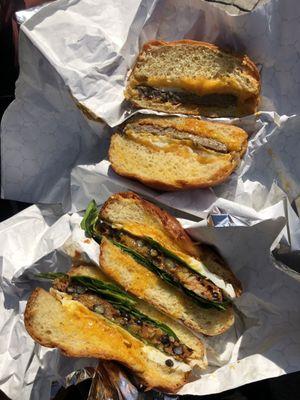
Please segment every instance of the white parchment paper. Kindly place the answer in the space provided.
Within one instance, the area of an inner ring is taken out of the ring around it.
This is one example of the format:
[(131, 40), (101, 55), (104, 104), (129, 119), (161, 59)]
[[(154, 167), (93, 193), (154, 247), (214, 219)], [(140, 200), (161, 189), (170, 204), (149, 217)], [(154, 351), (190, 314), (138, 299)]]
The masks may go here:
[[(176, 192), (163, 192), (148, 188), (138, 182), (116, 175), (112, 169), (108, 160), (102, 160), (99, 164), (89, 165), (79, 165), (73, 168), (71, 175), (71, 194), (72, 212), (85, 209), (87, 202), (94, 198), (103, 201), (107, 193), (104, 182), (108, 185), (120, 185), (123, 190), (127, 188), (156, 199), (171, 206), (175, 202), (177, 208), (195, 215), (205, 218), (209, 210), (213, 208), (216, 202), (222, 199), (222, 201), (228, 200), (259, 210), (265, 206), (267, 201), (273, 204), (278, 201), (278, 196), (284, 196), (283, 190), (291, 202), (297, 198), (300, 192), (299, 175), (300, 177), (300, 165), (296, 161), (299, 148), (298, 131), (300, 127), (300, 119), (296, 117), (279, 116), (273, 113), (262, 112), (259, 116), (242, 118), (234, 122), (249, 132), (249, 145), (246, 153), (239, 167), (225, 183), (214, 188), (192, 190)], [(293, 168), (289, 169), (290, 162), (294, 163)], [(274, 184), (272, 196), (268, 196)], [(278, 191), (275, 187), (279, 187), (282, 191)]]
[[(300, 274), (283, 267), (271, 255), (270, 251), (280, 242), (285, 240), (285, 228), (284, 205), (282, 201), (274, 205), (266, 208), (255, 217), (239, 209), (240, 216), (235, 216), (219, 212), (209, 215), (216, 227), (192, 221), (186, 218), (180, 220), (194, 238), (215, 245), (226, 259), (244, 286), (244, 294), (235, 303), (237, 308), (235, 325), (226, 334), (205, 340), (208, 349), (209, 369), (203, 372), (201, 379), (188, 384), (181, 390), (180, 394), (205, 394), (218, 392), (261, 379), (280, 375), (300, 369), (300, 337), (299, 333), (300, 311), (298, 304), (300, 292)], [(45, 349), (34, 343), (24, 329), (23, 314), (28, 295), (37, 286), (47, 287), (47, 283), (38, 282), (34, 278), (35, 273), (43, 271), (67, 271), (71, 264), (70, 256), (80, 253), (82, 258), (98, 264), (99, 248), (95, 242), (86, 239), (79, 225), (81, 218), (78, 214), (58, 216), (54, 208), (32, 206), (19, 214), (0, 224), (1, 284), (1, 305), (0, 324), (1, 336), (7, 339), (1, 341), (0, 363), (6, 367), (0, 370), (0, 387), (12, 400), (45, 399), (50, 397), (51, 382), (57, 381), (62, 383), (65, 376), (72, 371), (80, 367), (95, 365), (95, 360), (78, 360), (65, 358), (56, 350)], [(299, 222), (292, 230), (300, 232)]]
[[(120, 0), (112, 2), (108, 0), (58, 0), (45, 6), (35, 15), (22, 25), (20, 35), (20, 77), (17, 84), (15, 102), (9, 107), (2, 121), (2, 197), (29, 202), (50, 203), (65, 202), (70, 205), (70, 176), (72, 168), (84, 164), (93, 164), (105, 158), (107, 147), (107, 131), (103, 130), (103, 125), (88, 119), (79, 112), (73, 98), (112, 126), (116, 125), (131, 113), (130, 107), (122, 101), (126, 75), (143, 43), (150, 39), (174, 40), (184, 38), (210, 41), (239, 52), (246, 52), (260, 67), (262, 78), (262, 97), (261, 110), (275, 111), (280, 115), (292, 115), (298, 113), (300, 97), (299, 62), (297, 52), (300, 48), (299, 29), (300, 10), (296, 0), (272, 0), (248, 14), (232, 16), (202, 0), (183, 1), (179, 0), (130, 0), (125, 3)], [(289, 125), (281, 127), (281, 134), (296, 137), (299, 128)], [(294, 150), (295, 140), (283, 141), (287, 153)], [(279, 154), (276, 164), (286, 163)], [(288, 163), (285, 170), (293, 170)]]
[[(105, 0), (100, 1), (82, 0), (61, 0), (44, 8), (23, 25), (23, 31), (49, 60), (62, 77), (76, 99), (94, 113), (113, 126), (119, 123), (124, 118), (127, 107), (122, 101), (126, 74), (137, 56), (140, 46), (146, 41), (156, 38), (164, 40), (173, 40), (187, 38), (212, 42), (239, 52), (246, 52), (262, 68), (263, 102), (261, 107), (289, 115), (298, 111), (297, 104), (299, 100), (297, 58), (295, 51), (298, 47), (297, 38), (296, 21), (299, 16), (299, 9), (295, 0), (289, 0), (283, 3), (277, 0), (271, 1), (249, 14), (237, 16), (232, 16), (204, 1), (194, 0), (187, 2), (176, 0), (131, 0), (125, 3), (120, 0), (112, 2)], [(287, 64), (292, 68), (291, 74), (295, 75), (295, 87), (287, 93), (285, 82), (292, 79), (286, 76)], [(284, 90), (277, 78), (285, 85)], [(292, 17), (293, 24), (289, 23)]]

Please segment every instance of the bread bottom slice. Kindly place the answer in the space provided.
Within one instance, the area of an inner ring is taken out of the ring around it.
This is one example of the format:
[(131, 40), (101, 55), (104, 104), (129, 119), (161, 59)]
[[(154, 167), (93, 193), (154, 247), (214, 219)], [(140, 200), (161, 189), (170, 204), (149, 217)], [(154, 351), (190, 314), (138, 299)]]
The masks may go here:
[(29, 298), (25, 313), (25, 327), (34, 340), (46, 347), (57, 347), (65, 354), (72, 357), (90, 357), (117, 361), (125, 365), (135, 373), (148, 388), (154, 388), (169, 392), (175, 392), (186, 382), (190, 369), (189, 365), (173, 360), (174, 366), (169, 368), (165, 363), (168, 357), (156, 349), (145, 344), (114, 324), (99, 315), (94, 313), (78, 302), (70, 300), (59, 301), (53, 295), (38, 287)]
[(109, 152), (109, 159), (114, 170), (117, 174), (140, 181), (150, 187), (163, 190), (172, 190), (192, 188), (202, 188), (214, 186), (225, 181), (237, 166), (239, 161), (239, 157), (235, 157), (231, 154), (214, 155), (212, 153), (202, 157), (195, 153), (187, 146), (181, 145), (179, 151), (167, 151), (155, 149), (134, 141), (127, 137), (116, 132), (112, 137)]
[(234, 322), (234, 316), (232, 308), (230, 306), (224, 311), (211, 308), (204, 308), (196, 304), (179, 290), (166, 283), (160, 278), (152, 272), (138, 263), (129, 255), (125, 253), (108, 240), (104, 238), (101, 243), (100, 256), (100, 266), (107, 275), (121, 286), (139, 298), (148, 302), (162, 312), (175, 319), (196, 332), (211, 336), (220, 334), (227, 330)]
[[(136, 303), (134, 307), (141, 312), (156, 321), (163, 323), (173, 330), (182, 343), (183, 343), (194, 351), (188, 360), (188, 364), (203, 369), (207, 366), (207, 362), (205, 348), (201, 340), (189, 331), (185, 326), (181, 325), (145, 302), (136, 298)], [(69, 273), (69, 275), (86, 276), (106, 282), (114, 282), (106, 276), (97, 266), (81, 265), (77, 267), (73, 267)]]

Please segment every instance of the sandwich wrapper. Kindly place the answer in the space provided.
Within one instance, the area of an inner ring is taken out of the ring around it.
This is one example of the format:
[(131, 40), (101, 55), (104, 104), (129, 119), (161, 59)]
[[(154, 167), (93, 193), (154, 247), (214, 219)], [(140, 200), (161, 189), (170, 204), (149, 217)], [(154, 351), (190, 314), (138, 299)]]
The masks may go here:
[[(275, 112), (280, 116), (298, 114), (300, 99), (299, 60), (296, 52), (300, 49), (299, 33), (300, 11), (297, 0), (272, 0), (250, 13), (237, 16), (227, 14), (213, 5), (201, 0), (129, 0), (125, 3), (120, 0), (59, 0), (43, 6), (35, 15), (28, 11), (29, 19), (20, 26), (20, 75), (16, 88), (16, 99), (7, 110), (2, 120), (2, 197), (32, 203), (65, 203), (68, 210), (71, 203), (70, 182), (72, 169), (80, 165), (98, 163), (106, 157), (108, 131), (101, 122), (91, 119), (91, 115), (100, 118), (113, 127), (133, 113), (123, 97), (126, 74), (132, 66), (142, 44), (149, 39), (175, 40), (184, 38), (202, 40), (215, 43), (238, 52), (246, 52), (257, 63), (262, 75), (262, 103), (259, 110)], [(252, 139), (260, 128), (254, 121), (251, 125), (248, 118), (239, 121), (252, 132)], [(288, 154), (295, 148), (293, 144), (285, 143)], [(290, 172), (296, 167), (294, 162), (285, 168)], [(20, 22), (26, 19), (26, 11), (19, 15)], [(78, 111), (79, 104), (90, 116)], [(290, 128), (282, 125), (282, 129), (286, 135)], [(273, 127), (265, 126), (271, 135)], [(299, 128), (292, 131), (297, 138)]]
[[(66, 270), (72, 265), (69, 255), (77, 255), (98, 262), (98, 248), (92, 241), (86, 243), (78, 226), (80, 218), (77, 212), (85, 208), (89, 200), (94, 197), (100, 205), (112, 193), (129, 188), (165, 206), (177, 216), (193, 237), (216, 245), (243, 283), (245, 293), (236, 301), (237, 323), (228, 333), (206, 341), (210, 365), (200, 378), (186, 385), (179, 393), (199, 395), (219, 392), (251, 382), (300, 370), (299, 299), (300, 289), (299, 276), (300, 222), (290, 203), (298, 207), (300, 166), (298, 162), (300, 121), (298, 115), (300, 98), (299, 63), (297, 52), (300, 46), (298, 38), (300, 11), (296, 0), (280, 1), (274, 0), (248, 14), (233, 17), (203, 1), (127, 1), (59, 0), (43, 7), (20, 27), (20, 57), (21, 71), (16, 90), (16, 99), (6, 112), (2, 124), (2, 195), (7, 198), (37, 203), (60, 203), (64, 206), (33, 206), (0, 225), (1, 285), (0, 293), (2, 308), (0, 316), (1, 344), (0, 359), (3, 367), (0, 372), (0, 388), (12, 399), (47, 399), (68, 376), (68, 383), (78, 381), (88, 366), (96, 368), (96, 360), (69, 360), (57, 351), (43, 348), (33, 342), (24, 329), (23, 314), (27, 297), (36, 286), (45, 284), (34, 280), (34, 272)], [(114, 174), (105, 158), (111, 129), (89, 117), (95, 114), (113, 127), (131, 115), (132, 111), (123, 100), (124, 79), (136, 56), (140, 45), (149, 39), (177, 40), (183, 37), (218, 43), (238, 51), (244, 51), (258, 63), (262, 74), (262, 112), (257, 115), (232, 121), (247, 130), (251, 136), (249, 148), (240, 167), (225, 184), (213, 189), (165, 193), (155, 191)], [(123, 395), (127, 399), (138, 398), (138, 391), (120, 374), (119, 388), (121, 393), (126, 381), (132, 390)], [(86, 113), (78, 111), (79, 102)], [(62, 214), (70, 209), (74, 214)]]
[[(275, 251), (283, 246), (298, 250), (300, 246), (300, 224), (288, 202), (285, 198), (253, 215), (244, 207), (232, 203), (232, 212), (236, 206), (236, 214), (225, 212), (220, 201), (209, 214), (207, 221), (194, 222), (184, 213), (180, 221), (194, 239), (201, 240), (216, 246), (243, 284), (244, 293), (236, 302), (236, 323), (229, 331), (220, 336), (204, 339), (207, 349), (209, 366), (196, 380), (185, 385), (178, 393), (200, 395), (219, 392), (258, 380), (300, 370), (300, 340), (299, 329), (300, 313), (298, 302), (300, 291), (300, 274), (277, 259)], [(36, 286), (49, 287), (48, 283), (37, 281), (34, 275), (39, 272), (66, 271), (71, 267), (71, 256), (78, 262), (89, 262), (98, 263), (99, 247), (93, 240), (87, 239), (79, 226), (82, 217), (77, 213), (60, 215), (59, 207), (39, 206), (34, 205), (0, 224), (1, 280), (1, 301), (3, 305), (0, 316), (1, 336), (6, 339), (1, 341), (1, 365), (6, 365), (0, 372), (1, 389), (14, 400), (50, 398), (51, 388), (53, 394), (60, 384), (64, 384), (66, 376), (72, 382), (82, 375), (82, 367), (96, 367), (97, 361), (88, 359), (69, 359), (56, 350), (46, 349), (34, 343), (24, 329), (23, 314), (28, 296)], [(131, 388), (124, 398), (131, 399), (143, 398), (136, 387), (120, 372), (118, 376), (119, 391)], [(292, 222), (286, 226), (286, 211)], [(109, 196), (112, 192), (110, 187), (103, 185)], [(104, 380), (101, 384), (108, 385), (110, 381)]]

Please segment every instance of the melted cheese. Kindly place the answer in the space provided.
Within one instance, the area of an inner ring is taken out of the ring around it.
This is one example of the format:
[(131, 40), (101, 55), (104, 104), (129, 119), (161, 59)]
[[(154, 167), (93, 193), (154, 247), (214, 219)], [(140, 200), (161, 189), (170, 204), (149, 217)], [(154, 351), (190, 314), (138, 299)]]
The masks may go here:
[(201, 261), (194, 258), (195, 257), (188, 256), (182, 253), (176, 252), (175, 252), (178, 257), (179, 257), (187, 263), (191, 268), (192, 269), (203, 276), (207, 278), (217, 286), (223, 290), (230, 298), (235, 298), (236, 296), (233, 286), (230, 284), (225, 282), (222, 278), (215, 274), (209, 271), (209, 270)]
[(222, 77), (222, 79), (209, 79), (201, 77), (185, 77), (165, 78), (157, 76), (150, 76), (145, 83), (149, 86), (157, 88), (180, 89), (197, 94), (197, 95), (202, 96), (212, 94), (229, 94), (236, 95), (240, 101), (244, 101), (252, 95), (257, 93), (251, 93), (241, 84), (236, 80), (229, 77)]
[[(123, 229), (136, 236), (143, 237), (147, 236), (152, 238), (167, 248), (168, 248), (173, 251), (175, 249), (180, 249), (175, 245), (170, 244), (170, 238), (159, 229), (160, 228), (157, 229), (149, 225), (142, 224), (142, 223), (131, 222), (127, 222), (124, 224), (119, 224), (117, 225), (115, 224), (112, 226), (121, 229)], [(168, 245), (165, 244), (168, 243)]]
[[(157, 286), (160, 278), (156, 275), (146, 269), (141, 265), (136, 263), (136, 261), (114, 246), (111, 242), (106, 239), (102, 239), (106, 247), (111, 248), (108, 251), (112, 250), (114, 255), (114, 264), (110, 263), (105, 263), (105, 266), (102, 266), (111, 278), (118, 282), (124, 287), (126, 291), (132, 291), (137, 297), (142, 296), (146, 294), (148, 290), (152, 290), (152, 288)], [(126, 268), (130, 273), (125, 275), (123, 268), (114, 267), (116, 266), (114, 265), (121, 266), (126, 264)], [(140, 279), (142, 275), (144, 279)]]
[[(164, 119), (156, 120), (154, 124), (152, 118), (146, 118), (139, 122), (139, 129), (143, 132), (143, 125), (152, 125), (153, 127), (158, 126), (158, 128), (171, 128), (197, 136), (214, 139), (226, 145), (230, 151), (240, 151), (248, 136), (246, 132), (240, 128), (230, 125), (225, 125), (222, 123), (216, 123), (209, 121), (198, 120), (194, 118), (170, 119)], [(125, 132), (129, 131), (130, 133), (134, 131), (127, 125)]]
[(60, 301), (65, 313), (65, 323), (60, 328), (63, 332), (67, 341), (77, 335), (80, 329), (79, 338), (82, 343), (82, 352), (85, 353), (85, 339), (87, 342), (87, 350), (91, 349), (93, 355), (96, 357), (98, 351), (103, 354), (114, 356), (119, 354), (121, 359), (125, 357), (132, 363), (139, 363), (143, 369), (146, 360), (141, 358), (141, 352), (145, 346), (142, 342), (135, 338), (122, 328), (100, 315), (95, 314), (79, 302), (65, 298)]
[(196, 158), (201, 164), (210, 164), (220, 160), (231, 160), (231, 154), (224, 154), (207, 149), (204, 147), (200, 150), (192, 149), (193, 145), (192, 141), (187, 139), (176, 139), (168, 137), (164, 137), (152, 135), (145, 132), (141, 135), (127, 129), (126, 136), (135, 142), (140, 144), (154, 151), (172, 152), (181, 157), (188, 159), (192, 157)]
[(192, 369), (191, 368), (190, 366), (182, 362), (180, 362), (169, 356), (168, 356), (154, 348), (148, 346), (143, 349), (143, 353), (144, 352), (146, 357), (150, 360), (165, 367), (166, 367), (165, 361), (169, 359), (171, 359), (172, 360), (174, 365), (171, 367), (167, 367), (167, 368), (171, 369), (175, 369), (181, 372), (188, 372)]

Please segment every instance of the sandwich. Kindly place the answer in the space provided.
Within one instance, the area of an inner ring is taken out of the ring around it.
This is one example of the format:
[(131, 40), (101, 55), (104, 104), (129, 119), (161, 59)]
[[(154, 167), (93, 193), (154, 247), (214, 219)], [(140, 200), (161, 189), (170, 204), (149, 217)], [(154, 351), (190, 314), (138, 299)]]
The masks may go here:
[(258, 105), (260, 90), (260, 77), (256, 65), (245, 55), (238, 55), (227, 52), (216, 46), (208, 43), (188, 40), (181, 40), (172, 42), (156, 41), (150, 41), (144, 45), (130, 74), (125, 92), (125, 98), (137, 107), (172, 113), (200, 115), (211, 117), (238, 117), (255, 113)]
[(59, 348), (65, 355), (73, 357), (90, 357), (120, 362), (134, 372), (147, 388), (154, 388), (169, 392), (176, 392), (187, 380), (194, 366), (202, 369), (206, 367), (205, 349), (200, 339), (195, 336), (185, 328), (140, 300), (130, 295), (105, 277), (98, 267), (84, 265), (71, 268), (68, 274), (60, 273), (41, 274), (40, 277), (53, 280), (52, 286), (49, 292), (37, 287), (28, 300), (25, 312), (25, 327), (34, 340), (44, 346)]
[(137, 180), (148, 186), (162, 190), (175, 190), (193, 188), (204, 188), (211, 187), (224, 182), (237, 167), (247, 147), (248, 134), (240, 128), (222, 123), (203, 121), (196, 118), (150, 116), (146, 116), (131, 119), (112, 136), (109, 151), (109, 160), (114, 171), (120, 175)]
[(130, 293), (150, 304), (163, 313), (183, 324), (195, 332), (210, 336), (221, 334), (231, 327), (234, 322), (232, 300), (241, 295), (242, 290), (241, 285), (226, 263), (216, 251), (204, 244), (197, 246), (190, 238), (177, 220), (169, 214), (151, 203), (130, 192), (114, 194), (105, 202), (98, 214), (95, 202), (91, 202), (80, 225), (85, 231), (87, 236), (95, 239), (100, 245), (100, 257), (99, 264), (106, 275)]

